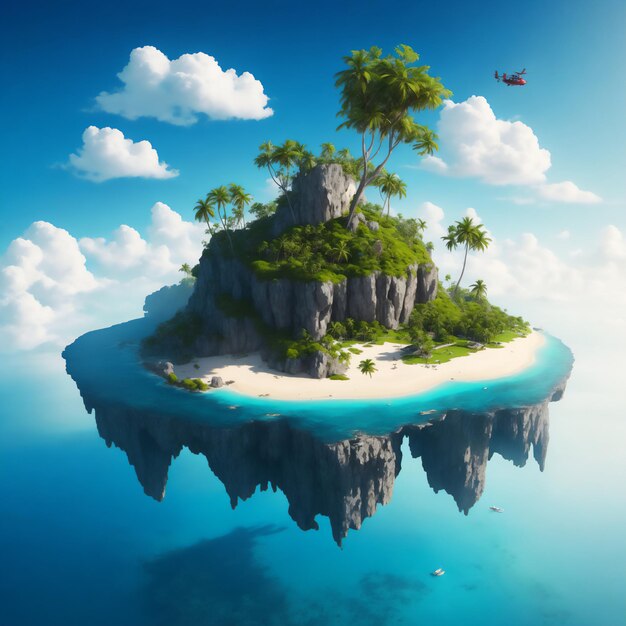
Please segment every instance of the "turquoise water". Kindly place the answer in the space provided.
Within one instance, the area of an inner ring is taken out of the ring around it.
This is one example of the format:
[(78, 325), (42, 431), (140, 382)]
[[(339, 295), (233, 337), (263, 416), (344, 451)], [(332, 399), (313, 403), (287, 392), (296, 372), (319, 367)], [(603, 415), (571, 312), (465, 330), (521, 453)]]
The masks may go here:
[[(99, 428), (112, 439), (107, 448), (59, 356), (38, 354), (13, 359), (1, 377), (0, 454), (0, 549), (2, 569), (0, 580), (0, 624), (16, 624), (420, 624), (431, 620), (441, 624), (624, 624), (625, 526), (623, 423), (619, 390), (603, 388), (573, 373), (562, 400), (549, 404), (549, 423), (543, 401), (568, 368), (569, 351), (551, 338), (533, 370), (504, 381), (434, 390), (426, 397), (392, 401), (392, 407), (333, 403), (332, 408), (283, 406), (286, 432), (275, 419), (250, 432), (249, 415), (270, 412), (255, 400), (248, 409), (223, 413), (219, 403), (234, 403), (227, 391), (218, 403), (163, 387), (151, 400), (140, 381), (156, 380), (136, 369), (131, 347), (113, 351), (84, 370), (78, 385), (88, 404), (95, 405)], [(337, 511), (314, 516), (320, 530), (303, 531), (294, 520), (325, 506), (320, 495), (350, 511), (355, 485), (386, 497), (363, 516), (361, 530), (349, 530), (339, 546), (330, 523)], [(357, 432), (377, 435), (392, 457), (371, 455), (375, 463), (351, 464), (346, 474), (334, 475), (336, 455), (322, 456), (323, 444)], [(404, 424), (426, 422), (419, 410), (459, 408), (426, 427), (390, 437), (387, 433)], [(464, 515), (454, 499), (477, 493), (477, 486), (460, 484), (477, 469), (484, 470), (484, 490)], [(278, 427), (282, 438), (271, 440), (291, 463), (281, 467), (258, 455), (266, 436), (272, 437)], [(165, 497), (160, 501), (143, 493), (164, 470), (159, 462), (170, 463)], [(539, 404), (524, 433), (514, 407)], [(93, 377), (104, 373), (111, 388), (101, 395)], [(173, 407), (184, 398), (184, 422), (176, 422)], [(439, 566), (447, 571), (441, 578), (428, 575)], [(187, 440), (198, 454), (176, 445)], [(502, 506), (503, 513), (490, 512), (489, 505)], [(291, 434), (308, 432), (308, 440)]]
[(305, 428), (313, 429), (318, 437), (331, 440), (349, 436), (356, 432), (384, 434), (407, 423), (421, 420), (419, 413), (425, 411), (441, 411), (451, 408), (480, 411), (503, 407), (523, 406), (542, 401), (572, 367), (573, 357), (571, 351), (556, 338), (546, 334), (546, 344), (539, 350), (536, 364), (519, 374), (494, 381), (465, 383), (449, 382), (421, 395), (378, 400), (324, 400), (305, 403), (264, 398), (247, 397), (230, 391), (226, 388), (205, 394), (192, 394), (170, 386), (137, 365), (136, 340), (151, 332), (152, 326), (147, 320), (142, 319), (84, 335), (64, 351), (68, 361), (68, 373), (76, 378), (88, 409), (101, 399), (109, 404), (119, 402), (137, 409), (158, 409), (161, 414), (184, 416), (188, 419), (228, 424), (271, 419), (275, 413), (293, 420)]

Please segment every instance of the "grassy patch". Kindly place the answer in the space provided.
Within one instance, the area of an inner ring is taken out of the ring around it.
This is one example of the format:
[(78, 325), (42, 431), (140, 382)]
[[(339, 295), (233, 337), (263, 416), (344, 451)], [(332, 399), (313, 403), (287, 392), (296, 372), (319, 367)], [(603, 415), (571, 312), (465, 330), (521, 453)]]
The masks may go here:
[(349, 377), (343, 374), (336, 374), (329, 376), (330, 381), (331, 380), (339, 380), (344, 381), (349, 380)]

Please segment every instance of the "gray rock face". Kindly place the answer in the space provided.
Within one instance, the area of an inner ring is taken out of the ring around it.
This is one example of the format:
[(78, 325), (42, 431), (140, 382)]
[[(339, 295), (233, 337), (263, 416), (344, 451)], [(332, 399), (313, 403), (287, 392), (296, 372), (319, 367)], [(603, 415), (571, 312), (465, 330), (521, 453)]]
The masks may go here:
[(430, 487), (436, 492), (443, 490), (452, 496), (460, 511), (467, 514), (483, 494), (488, 460), (496, 453), (522, 467), (532, 454), (543, 471), (547, 450), (549, 425), (548, 402), (559, 398), (565, 385), (542, 403), (527, 407), (478, 413), (450, 410), (424, 424), (403, 426), (392, 433), (376, 436), (365, 434), (330, 442), (319, 440), (313, 433), (296, 428), (290, 420), (257, 421), (221, 426), (156, 411), (107, 403), (101, 396), (93, 397), (77, 379), (86, 406), (94, 407), (98, 433), (108, 446), (114, 445), (125, 452), (146, 494), (160, 501), (165, 495), (169, 467), (184, 447), (206, 457), (211, 470), (224, 485), (233, 507), (271, 485), (284, 493), (289, 503), (289, 514), (302, 530), (317, 529), (316, 515), (329, 517), (333, 537), (339, 545), (351, 529), (359, 529), (365, 519), (375, 514), (377, 507), (390, 502), (396, 477), (402, 469), (402, 441), (407, 436), (412, 458), (420, 458)]
[(418, 268), (417, 279), (417, 292), (416, 299), (418, 303), (428, 302), (435, 299), (437, 293), (438, 281), (438, 272), (436, 266), (432, 265), (422, 265)]
[(144, 362), (144, 365), (147, 369), (164, 378), (167, 378), (169, 375), (174, 373), (174, 367), (172, 363), (167, 361), (160, 360), (155, 362), (149, 361)]
[[(261, 280), (238, 259), (229, 257), (210, 245), (202, 256), (194, 291), (185, 310), (201, 322), (202, 332), (190, 348), (195, 356), (256, 351), (264, 346), (255, 316), (270, 328), (285, 331), (297, 338), (304, 329), (315, 340), (319, 340), (326, 334), (330, 321), (343, 321), (348, 318), (370, 322), (377, 321), (386, 327), (394, 329), (407, 322), (416, 303), (426, 302), (435, 298), (437, 287), (437, 271), (434, 265), (410, 265), (403, 276), (390, 276), (377, 272), (364, 276), (349, 277), (338, 283), (315, 281), (306, 282), (287, 279)], [(354, 189), (354, 181), (343, 173), (341, 165), (318, 165), (305, 175), (298, 176), (294, 181), (291, 197), (298, 224), (316, 224), (339, 217), (347, 212)], [(291, 372), (308, 372), (315, 376), (342, 373), (342, 366), (332, 360), (319, 357), (278, 362), (275, 367)], [(293, 221), (288, 206), (283, 206), (277, 211), (274, 221), (274, 230), (279, 231), (292, 225)], [(220, 305), (225, 298), (239, 302), (238, 308), (249, 309), (253, 316), (228, 316)], [(377, 223), (367, 223), (363, 214), (356, 213), (355, 224), (365, 224), (375, 231)]]
[[(338, 218), (348, 211), (351, 200), (356, 190), (356, 186), (354, 180), (343, 172), (341, 165), (337, 164), (323, 164), (315, 167), (307, 173), (295, 177), (292, 185), (291, 200), (296, 224), (304, 225), (309, 224), (315, 225), (333, 219)], [(294, 224), (294, 219), (288, 206), (281, 206), (277, 212), (274, 224), (274, 235), (279, 234)]]
[(214, 388), (219, 388), (223, 386), (224, 386), (224, 382), (222, 378), (219, 376), (212, 376), (210, 386)]

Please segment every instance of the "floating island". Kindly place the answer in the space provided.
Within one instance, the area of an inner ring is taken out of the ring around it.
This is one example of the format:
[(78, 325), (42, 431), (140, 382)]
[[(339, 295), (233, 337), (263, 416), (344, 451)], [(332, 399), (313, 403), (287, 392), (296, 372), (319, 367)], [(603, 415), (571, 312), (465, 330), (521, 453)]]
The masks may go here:
[[(542, 469), (548, 442), (548, 403), (561, 397), (574, 360), (570, 350), (559, 341), (487, 301), (485, 282), (478, 280), (468, 289), (461, 287), (464, 268), (455, 284), (446, 276), (442, 282), (431, 254), (434, 246), (423, 240), (425, 222), (390, 215), (390, 198), (404, 194), (403, 181), (383, 168), (399, 143), (411, 144), (421, 156), (436, 150), (435, 133), (414, 121), (411, 112), (439, 106), (449, 93), (425, 66), (416, 66), (417, 53), (402, 45), (387, 57), (377, 48), (353, 52), (338, 75), (343, 125), (360, 133), (363, 153), (358, 160), (326, 143), (317, 158), (294, 140), (280, 146), (264, 143), (254, 164), (266, 169), (282, 193), (275, 202), (250, 206), (251, 222), (245, 220), (250, 197), (240, 186), (218, 187), (196, 205), (196, 219), (206, 220), (210, 238), (196, 267), (180, 268), (188, 275), (177, 285), (163, 288), (146, 299), (144, 318), (85, 334), (64, 350), (68, 374), (73, 378), (106, 443), (124, 449), (147, 495), (163, 499), (169, 466), (183, 447), (207, 457), (210, 467), (226, 486), (232, 505), (271, 485), (285, 491), (293, 518), (302, 529), (317, 528), (316, 514), (328, 516), (337, 543), (390, 499), (393, 482), (400, 470), (402, 441), (408, 437), (411, 456), (420, 457), (432, 489), (448, 491), (466, 515), (483, 491), (487, 459), (496, 453), (523, 466), (531, 451)], [(483, 226), (466, 217), (450, 226), (444, 238), (448, 249), (483, 250), (490, 244)], [(366, 201), (363, 191), (376, 186), (385, 200), (382, 206)]]

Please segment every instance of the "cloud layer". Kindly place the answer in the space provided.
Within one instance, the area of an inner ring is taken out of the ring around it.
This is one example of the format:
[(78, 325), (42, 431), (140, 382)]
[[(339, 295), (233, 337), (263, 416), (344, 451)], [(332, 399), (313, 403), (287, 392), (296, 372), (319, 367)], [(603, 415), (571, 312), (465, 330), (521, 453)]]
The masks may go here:
[[(532, 128), (522, 122), (498, 119), (485, 98), (481, 96), (472, 96), (462, 103), (456, 103), (449, 100), (445, 101), (438, 124), (438, 132), (444, 157), (428, 156), (421, 161), (421, 167), (436, 174), (463, 177), (474, 177), (488, 184), (497, 186), (514, 185), (530, 186), (543, 201), (584, 204), (601, 202), (601, 198), (592, 192), (579, 189), (572, 181), (546, 183), (546, 172), (551, 168), (551, 156), (548, 150), (540, 146), (539, 141)], [(527, 204), (534, 201), (530, 198), (513, 198), (515, 204)]]
[(90, 126), (82, 133), (83, 144), (76, 153), (69, 156), (69, 165), (78, 175), (96, 182), (101, 182), (115, 178), (134, 177), (166, 179), (178, 176), (178, 171), (170, 169), (167, 163), (159, 161), (158, 153), (147, 140), (136, 142), (126, 138), (120, 130), (108, 127), (99, 129), (95, 126)]
[(140, 316), (145, 295), (165, 285), (181, 280), (179, 269), (183, 263), (196, 264), (201, 252), (204, 227), (199, 224), (185, 221), (165, 204), (157, 202), (152, 208), (152, 219), (145, 239), (133, 228), (122, 224), (109, 240), (102, 238), (85, 238), (78, 241), (67, 231), (43, 221), (33, 223), (21, 238), (14, 239), (0, 261), (0, 351), (31, 349), (44, 344), (64, 345), (86, 330)]
[(132, 49), (128, 65), (117, 75), (124, 84), (117, 92), (101, 92), (95, 100), (103, 111), (120, 115), (129, 119), (149, 117), (177, 125), (190, 125), (197, 122), (199, 115), (206, 115), (209, 119), (222, 120), (234, 118), (259, 120), (270, 116), (274, 113), (267, 105), (269, 98), (265, 95), (263, 86), (250, 72), (242, 72), (239, 76), (233, 68), (223, 71), (215, 58), (204, 53), (185, 54), (171, 61), (164, 53), (151, 45)]

